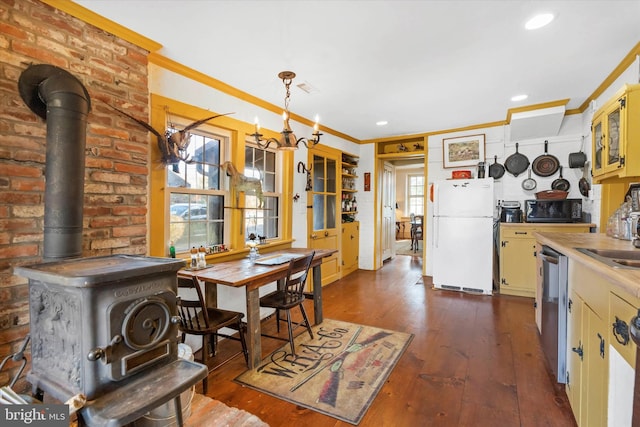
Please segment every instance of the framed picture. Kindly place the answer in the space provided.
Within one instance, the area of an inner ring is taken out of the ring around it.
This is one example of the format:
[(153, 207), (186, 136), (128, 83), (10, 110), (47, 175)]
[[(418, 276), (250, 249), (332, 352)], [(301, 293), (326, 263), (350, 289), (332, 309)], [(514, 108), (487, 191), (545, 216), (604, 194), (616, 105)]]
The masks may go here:
[(443, 138), (443, 168), (453, 168), (465, 166), (474, 166), (481, 161), (485, 161), (485, 134), (480, 134), (451, 138)]

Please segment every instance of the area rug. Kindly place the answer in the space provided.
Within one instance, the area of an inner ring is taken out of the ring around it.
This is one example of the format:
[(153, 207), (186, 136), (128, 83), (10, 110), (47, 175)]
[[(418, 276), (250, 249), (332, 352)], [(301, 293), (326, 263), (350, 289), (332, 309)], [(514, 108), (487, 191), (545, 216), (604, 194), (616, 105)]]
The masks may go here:
[(413, 338), (413, 334), (403, 333), (329, 319), (325, 319), (322, 324), (313, 327), (314, 339), (311, 339), (306, 331), (295, 339), (296, 356), (292, 355), (288, 343), (265, 358), (256, 369), (247, 371), (234, 380), (239, 383), (276, 397), (355, 425), (359, 423), (393, 369)]
[(396, 255), (422, 256), (422, 241), (419, 242), (419, 250), (415, 251), (411, 249), (411, 240), (396, 240)]

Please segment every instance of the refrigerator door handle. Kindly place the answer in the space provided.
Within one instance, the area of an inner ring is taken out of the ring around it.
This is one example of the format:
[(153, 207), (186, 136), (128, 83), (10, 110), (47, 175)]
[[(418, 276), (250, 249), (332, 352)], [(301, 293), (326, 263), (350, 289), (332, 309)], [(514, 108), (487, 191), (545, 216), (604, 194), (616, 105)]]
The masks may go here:
[(439, 214), (439, 187), (440, 186), (435, 183), (431, 185), (433, 185), (434, 192), (433, 195), (433, 204), (434, 202), (433, 209), (433, 214), (434, 218), (438, 216)]

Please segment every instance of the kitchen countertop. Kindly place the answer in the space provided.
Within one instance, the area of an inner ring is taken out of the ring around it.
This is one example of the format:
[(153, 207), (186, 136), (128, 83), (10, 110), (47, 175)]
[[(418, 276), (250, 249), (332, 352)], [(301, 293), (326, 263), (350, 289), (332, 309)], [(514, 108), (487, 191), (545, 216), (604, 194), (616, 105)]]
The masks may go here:
[(565, 233), (535, 232), (534, 235), (539, 243), (549, 246), (573, 260), (585, 265), (610, 281), (614, 286), (640, 300), (640, 269), (622, 268), (616, 268), (612, 267), (576, 250), (575, 248), (613, 249), (618, 250), (640, 251), (632, 245), (631, 241), (612, 238), (603, 233)]
[(558, 227), (581, 227), (588, 226), (592, 228), (597, 226), (593, 223), (527, 223), (523, 222), (519, 223), (512, 223), (500, 222), (500, 226), (503, 228), (517, 228), (528, 227), (532, 228), (539, 227), (551, 228)]

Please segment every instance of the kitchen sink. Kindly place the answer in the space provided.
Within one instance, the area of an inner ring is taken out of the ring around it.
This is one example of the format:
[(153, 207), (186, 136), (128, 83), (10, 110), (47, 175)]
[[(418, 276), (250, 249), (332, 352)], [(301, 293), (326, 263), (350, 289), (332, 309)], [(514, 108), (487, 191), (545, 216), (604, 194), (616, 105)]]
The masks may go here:
[(608, 265), (615, 268), (634, 268), (632, 269), (640, 268), (640, 249), (621, 250), (588, 248), (575, 248), (576, 250)]

